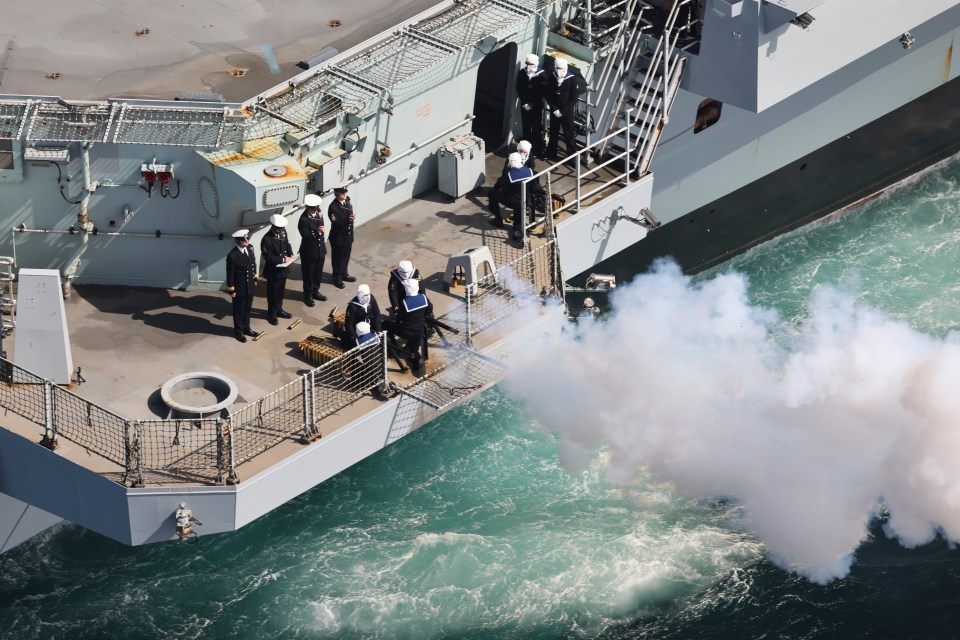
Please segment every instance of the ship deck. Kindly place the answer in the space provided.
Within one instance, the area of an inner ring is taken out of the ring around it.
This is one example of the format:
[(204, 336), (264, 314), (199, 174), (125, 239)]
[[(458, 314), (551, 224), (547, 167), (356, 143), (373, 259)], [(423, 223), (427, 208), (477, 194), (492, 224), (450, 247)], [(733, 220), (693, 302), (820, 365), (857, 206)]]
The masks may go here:
[(187, 3), (153, 3), (145, 1), (48, 0), (41, 7), (25, 0), (8, 0), (4, 5), (0, 37), (0, 93), (15, 95), (59, 95), (75, 100), (100, 100), (110, 98), (174, 99), (182, 92), (221, 94), (226, 102), (241, 102), (304, 71), (296, 63), (328, 47), (344, 51), (439, 4), (438, 0), (365, 0), (356, 4), (331, 0), (293, 0), (280, 5), (262, 0), (197, 0)]
[[(329, 299), (309, 309), (302, 300), (299, 266), (293, 267), (287, 283), (285, 309), (295, 315), (277, 326), (267, 324), (263, 284), (254, 302), (251, 327), (265, 335), (242, 344), (233, 339), (231, 304), (226, 293), (214, 290), (183, 291), (79, 284), (65, 304), (74, 368), (78, 366), (84, 382), (72, 385), (72, 392), (130, 420), (168, 418), (169, 411), (160, 398), (159, 388), (173, 376), (198, 371), (218, 373), (234, 381), (239, 393), (231, 412), (267, 394), (317, 366), (301, 355), (297, 344), (309, 335), (332, 336), (329, 315), (336, 306), (343, 310), (360, 283), (367, 283), (383, 311), (387, 305), (386, 286), (390, 272), (400, 260), (410, 259), (420, 271), (438, 318), (463, 304), (462, 286), (445, 293), (442, 280), (449, 257), (471, 247), (486, 245), (498, 266), (514, 261), (525, 252), (518, 243), (508, 239), (508, 230), (489, 225), (486, 192), (503, 167), (503, 155), (488, 154), (486, 159), (487, 185), (455, 200), (436, 190), (421, 195), (358, 227), (351, 259), (351, 273), (359, 280), (339, 291), (330, 283), (328, 261), (321, 290)], [(96, 473), (120, 482), (124, 469), (61, 437), (57, 453)], [(242, 478), (254, 476), (304, 447), (293, 435), (236, 468)], [(338, 412), (317, 423), (323, 437), (380, 405), (369, 393)], [(431, 341), (428, 374), (451, 360), (462, 338), (448, 334), (452, 347), (446, 348), (435, 338)], [(8, 411), (3, 426), (32, 441), (40, 442), (43, 428)], [(388, 379), (402, 388), (416, 380), (392, 360), (388, 361)], [(559, 167), (553, 175), (558, 190), (575, 181), (570, 168)], [(144, 478), (148, 485), (185, 484), (184, 479), (151, 474)], [(495, 329), (474, 338), (477, 351), (498, 338)], [(529, 238), (534, 247), (544, 242), (541, 224)], [(10, 359), (15, 362), (13, 335), (3, 341)], [(574, 214), (563, 212), (557, 222)]]

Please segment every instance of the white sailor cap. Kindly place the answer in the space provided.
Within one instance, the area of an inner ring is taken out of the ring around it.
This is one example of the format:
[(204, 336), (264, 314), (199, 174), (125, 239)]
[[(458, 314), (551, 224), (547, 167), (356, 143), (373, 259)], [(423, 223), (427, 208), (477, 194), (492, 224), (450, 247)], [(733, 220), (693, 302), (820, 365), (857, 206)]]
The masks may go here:
[(249, 230), (245, 229), (239, 229), (234, 232), (233, 231), (232, 237), (237, 238), (241, 238), (248, 237), (249, 235)]
[(555, 58), (554, 65), (555, 69), (561, 70), (567, 70), (568, 66), (567, 60), (560, 58)]
[(511, 168), (519, 168), (523, 166), (523, 162), (522, 158), (519, 153), (514, 152), (508, 155), (508, 166)]
[(370, 333), (371, 329), (370, 324), (365, 321), (361, 321), (355, 325), (356, 333), (359, 336), (365, 335)]
[(517, 145), (518, 152), (522, 153), (529, 154), (532, 149), (532, 144), (528, 141), (524, 140), (520, 140)]
[(275, 214), (270, 217), (270, 224), (276, 227), (282, 228), (287, 226), (288, 222), (287, 218), (279, 214)]
[(370, 295), (370, 287), (366, 284), (360, 284), (357, 289), (357, 295), (359, 296), (366, 295)]
[(525, 60), (526, 64), (537, 65), (539, 64), (539, 57), (535, 54), (530, 53), (526, 56)]
[(322, 202), (321, 196), (314, 194), (307, 194), (304, 199), (304, 205), (308, 207), (317, 207), (321, 206)]
[(414, 268), (412, 262), (408, 260), (404, 260), (399, 262), (398, 267), (399, 274), (405, 279), (412, 277), (414, 273)]
[(407, 296), (413, 296), (419, 294), (419, 282), (413, 279), (409, 279), (404, 281), (404, 286), (405, 292)]

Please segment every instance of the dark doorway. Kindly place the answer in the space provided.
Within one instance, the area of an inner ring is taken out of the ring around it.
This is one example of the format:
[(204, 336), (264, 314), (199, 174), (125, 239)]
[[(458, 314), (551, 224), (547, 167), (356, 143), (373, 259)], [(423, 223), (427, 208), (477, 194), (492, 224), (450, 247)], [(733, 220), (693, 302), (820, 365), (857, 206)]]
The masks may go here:
[(495, 151), (507, 142), (512, 116), (512, 105), (508, 105), (508, 99), (514, 99), (512, 81), (518, 72), (517, 63), (517, 43), (509, 43), (487, 55), (480, 64), (478, 70), (474, 109), (473, 133), (484, 139), (486, 151)]

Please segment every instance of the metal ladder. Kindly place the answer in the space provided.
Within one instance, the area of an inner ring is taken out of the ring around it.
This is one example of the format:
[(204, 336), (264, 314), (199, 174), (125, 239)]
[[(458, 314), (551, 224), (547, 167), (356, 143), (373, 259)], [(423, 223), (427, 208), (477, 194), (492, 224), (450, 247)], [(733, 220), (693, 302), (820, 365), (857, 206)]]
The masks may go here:
[(16, 323), (16, 303), (14, 279), (14, 270), (15, 262), (13, 258), (4, 256), (0, 256), (0, 332), (5, 336), (14, 330)]
[[(659, 37), (643, 35), (645, 30), (660, 27), (638, 16), (638, 21), (644, 23), (643, 27), (632, 30), (622, 66), (627, 71), (622, 75), (621, 89), (608, 114), (605, 130), (611, 132), (629, 125), (629, 135), (613, 137), (609, 144), (611, 153), (622, 153), (629, 144), (628, 169), (633, 175), (642, 176), (648, 171), (654, 152), (669, 118), (669, 112), (679, 87), (685, 61), (678, 44), (682, 34), (688, 43), (692, 24), (689, 18), (695, 0), (680, 0), (671, 5)], [(677, 28), (677, 19), (683, 10), (688, 16), (686, 23)], [(601, 155), (608, 151), (607, 145), (599, 150)]]

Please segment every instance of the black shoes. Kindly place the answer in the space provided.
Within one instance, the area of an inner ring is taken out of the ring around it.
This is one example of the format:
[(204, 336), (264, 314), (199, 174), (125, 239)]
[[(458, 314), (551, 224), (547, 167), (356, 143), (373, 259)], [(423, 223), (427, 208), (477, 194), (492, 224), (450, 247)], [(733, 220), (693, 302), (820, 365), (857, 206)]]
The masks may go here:
[(247, 340), (246, 337), (242, 334), (238, 334), (240, 335), (235, 335), (235, 339), (240, 342), (244, 344)]
[(243, 331), (243, 335), (246, 336), (252, 337), (256, 337), (260, 334), (251, 330)]
[(349, 275), (347, 275), (343, 277), (343, 281), (348, 282), (356, 282), (357, 278), (353, 276)]
[(315, 293), (311, 295), (314, 301), (315, 300), (322, 302), (327, 301), (327, 297), (324, 295), (319, 293)]
[(345, 287), (344, 283), (341, 281), (334, 281), (333, 285), (337, 288), (340, 289), (344, 289)]
[(280, 318), (289, 319), (293, 317), (291, 313), (281, 310), (277, 312), (277, 317)]
[(314, 307), (315, 303), (312, 297), (305, 297), (304, 300), (304, 304), (309, 307)]
[(278, 321), (276, 317), (269, 317), (267, 321), (268, 321), (268, 323), (274, 326), (278, 325)]
[(490, 224), (495, 227), (499, 228), (503, 228), (504, 224), (502, 218), (495, 217), (491, 217), (489, 220)]

